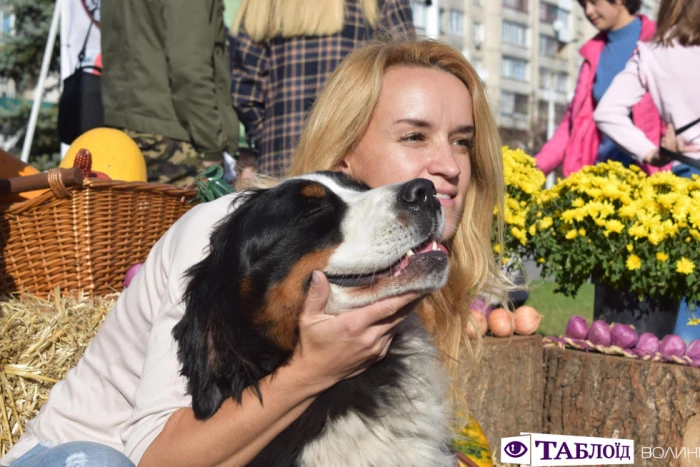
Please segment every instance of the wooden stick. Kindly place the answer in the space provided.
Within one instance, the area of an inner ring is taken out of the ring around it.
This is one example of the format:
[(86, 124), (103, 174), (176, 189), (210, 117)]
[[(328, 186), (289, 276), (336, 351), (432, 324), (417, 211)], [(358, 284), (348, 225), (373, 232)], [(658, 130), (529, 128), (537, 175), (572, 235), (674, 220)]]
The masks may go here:
[[(8, 179), (0, 179), (0, 195), (5, 194), (11, 194), (37, 190), (50, 188), (48, 177), (48, 172), (43, 172), (38, 174), (10, 178)], [(83, 172), (78, 166), (71, 168), (63, 168), (59, 169), (62, 182), (66, 187), (76, 185), (80, 186), (83, 181)]]

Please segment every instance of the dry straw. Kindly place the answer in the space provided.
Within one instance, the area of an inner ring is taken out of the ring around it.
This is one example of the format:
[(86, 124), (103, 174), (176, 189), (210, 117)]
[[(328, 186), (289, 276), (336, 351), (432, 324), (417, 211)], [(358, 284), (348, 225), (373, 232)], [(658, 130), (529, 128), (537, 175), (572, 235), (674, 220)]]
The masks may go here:
[(116, 301), (118, 293), (92, 298), (81, 292), (61, 293), (57, 287), (47, 300), (26, 294), (0, 303), (0, 386), (2, 393), (0, 400), (0, 458), (5, 454), (23, 433), (26, 422), (35, 416), (47, 398), (53, 384), (64, 378), (66, 374), (78, 361)]

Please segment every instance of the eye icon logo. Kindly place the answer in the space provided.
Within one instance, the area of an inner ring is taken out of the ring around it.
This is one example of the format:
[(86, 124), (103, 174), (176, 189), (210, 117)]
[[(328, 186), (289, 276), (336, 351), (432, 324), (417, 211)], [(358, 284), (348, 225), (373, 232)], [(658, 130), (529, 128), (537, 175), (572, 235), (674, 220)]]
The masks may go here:
[(505, 453), (509, 456), (513, 458), (517, 458), (521, 457), (526, 454), (528, 450), (527, 446), (523, 443), (519, 441), (513, 441), (509, 443), (504, 447)]

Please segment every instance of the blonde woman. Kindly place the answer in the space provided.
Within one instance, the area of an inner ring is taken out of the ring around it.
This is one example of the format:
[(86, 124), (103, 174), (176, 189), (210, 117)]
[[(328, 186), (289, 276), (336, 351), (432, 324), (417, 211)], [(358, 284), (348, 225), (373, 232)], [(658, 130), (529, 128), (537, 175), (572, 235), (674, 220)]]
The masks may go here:
[(250, 146), (256, 150), (258, 168), (262, 173), (273, 176), (282, 176), (289, 169), (292, 154), (300, 134), (304, 118), (324, 84), (344, 57), (352, 50), (380, 34), (402, 37), (415, 36), (409, 0), (243, 0), (231, 29), (232, 91), (233, 105), (246, 130), (246, 137)]
[[(362, 372), (384, 356), (392, 340), (394, 327), (406, 316), (402, 309), (412, 303), (440, 349), (453, 383), (452, 397), (457, 411), (463, 403), (464, 378), (472, 351), (463, 331), (470, 317), (469, 299), (480, 292), (499, 294), (509, 287), (500, 278), (490, 245), (493, 209), (503, 203), (504, 186), (499, 137), (478, 75), (458, 50), (439, 42), (422, 41), (367, 45), (349, 55), (330, 80), (309, 116), (291, 172), (295, 175), (322, 169), (342, 170), (372, 187), (421, 177), (433, 181), (447, 221), (441, 243), (450, 255), (451, 271), (447, 287), (418, 301), (416, 293), (407, 293), (336, 315), (325, 313), (330, 291), (327, 277), (315, 271), (299, 316), (298, 341), (290, 362), (259, 382), (264, 407), (251, 390), (244, 393), (241, 404), (229, 397), (209, 420), (196, 419), (178, 361), (172, 331), (184, 314), (184, 273), (206, 256), (212, 228), (228, 214), (234, 194), (196, 207), (180, 219), (155, 246), (145, 264), (119, 300), (76, 368), (54, 388), (38, 417), (28, 423), (25, 435), (1, 463), (8, 466), (20, 456), (17, 466), (62, 465), (68, 455), (85, 452), (85, 439), (93, 440), (98, 454), (106, 450), (142, 466), (245, 465), (302, 414), (325, 389)], [(95, 457), (84, 465), (101, 465)]]
[(499, 277), (490, 244), (493, 208), (503, 202), (504, 185), (500, 141), (481, 81), (474, 69), (456, 49), (438, 42), (418, 41), (414, 42), (377, 43), (366, 46), (347, 57), (327, 85), (308, 117), (289, 175), (293, 176), (328, 169), (345, 171), (373, 188), (419, 177), (431, 180), (436, 186), (447, 220), (444, 243), (450, 252), (451, 274), (449, 285), (439, 292), (429, 295), (420, 305), (419, 312), (447, 357), (446, 363), (452, 374), (456, 392), (462, 390), (463, 372), (469, 365), (463, 362), (470, 346), (464, 331), (469, 315), (469, 300), (478, 289), (502, 298), (506, 285), (494, 279)]

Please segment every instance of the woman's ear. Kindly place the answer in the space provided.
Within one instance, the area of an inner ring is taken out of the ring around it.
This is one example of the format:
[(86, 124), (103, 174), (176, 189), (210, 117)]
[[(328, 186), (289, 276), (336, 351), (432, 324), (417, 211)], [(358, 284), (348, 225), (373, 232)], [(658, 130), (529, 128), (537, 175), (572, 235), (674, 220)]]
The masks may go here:
[(348, 156), (347, 156), (341, 160), (335, 167), (334, 170), (342, 172), (346, 174), (347, 175), (352, 176), (352, 172), (350, 164), (348, 160)]

